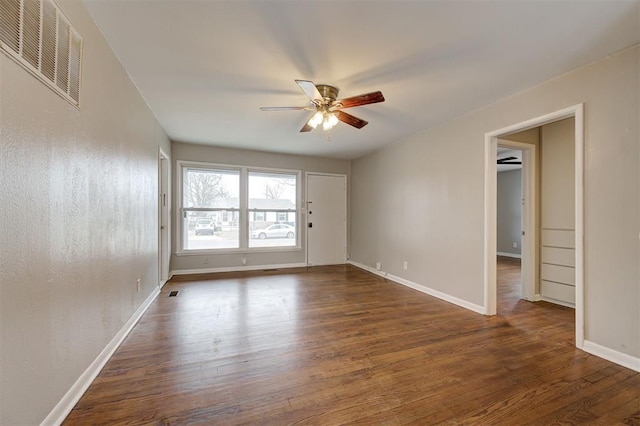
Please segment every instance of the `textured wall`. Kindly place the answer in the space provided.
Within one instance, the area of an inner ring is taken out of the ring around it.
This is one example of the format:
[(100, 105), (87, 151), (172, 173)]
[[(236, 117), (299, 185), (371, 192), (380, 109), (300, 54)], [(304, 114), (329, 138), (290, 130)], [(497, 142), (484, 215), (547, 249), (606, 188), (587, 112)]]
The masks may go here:
[[(60, 5), (85, 40), (80, 111), (76, 109), (0, 52), (0, 122), (1, 126), (0, 187), (0, 236), (0, 424), (38, 424), (44, 418), (157, 285), (157, 162), (159, 145), (169, 152), (169, 141), (86, 12), (80, 1), (59, 1)], [(136, 292), (136, 281), (141, 278), (142, 291)]]
[[(639, 47), (635, 46), (413, 137), (352, 163), (351, 256), (356, 261), (373, 267), (378, 260), (387, 272), (476, 304), (483, 305), (484, 143), (485, 133), (584, 102), (585, 112), (585, 339), (635, 357), (640, 356), (640, 245), (637, 238), (640, 225), (640, 152), (638, 120), (639, 114)], [(403, 271), (402, 260), (409, 260), (409, 270)]]

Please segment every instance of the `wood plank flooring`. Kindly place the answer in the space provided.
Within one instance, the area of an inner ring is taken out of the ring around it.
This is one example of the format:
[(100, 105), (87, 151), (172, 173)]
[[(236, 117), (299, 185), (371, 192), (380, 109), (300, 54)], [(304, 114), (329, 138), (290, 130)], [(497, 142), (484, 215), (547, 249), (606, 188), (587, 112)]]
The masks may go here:
[[(640, 374), (577, 350), (574, 346), (573, 310), (543, 302), (531, 303), (518, 299), (519, 262), (504, 258), (498, 262), (499, 315), (487, 318), (350, 266), (338, 266), (180, 277), (171, 280), (68, 417), (64, 424), (187, 424), (334, 425), (469, 424), (490, 425), (557, 424), (640, 425)], [(178, 291), (178, 297), (167, 297), (171, 291)]]

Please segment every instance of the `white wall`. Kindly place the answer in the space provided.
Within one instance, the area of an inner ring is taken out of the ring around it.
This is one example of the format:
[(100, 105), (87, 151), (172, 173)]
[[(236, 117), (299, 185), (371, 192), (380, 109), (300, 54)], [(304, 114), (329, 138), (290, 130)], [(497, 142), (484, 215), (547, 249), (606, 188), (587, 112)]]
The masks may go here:
[[(638, 126), (639, 108), (639, 47), (635, 46), (420, 134), (353, 162), (352, 166), (351, 229), (351, 256), (354, 261), (373, 267), (378, 260), (386, 272), (477, 305), (483, 305), (484, 143), (486, 133), (585, 102), (585, 337), (588, 341), (633, 357), (640, 357), (640, 246), (637, 238), (640, 227), (640, 155)], [(409, 261), (409, 270), (403, 271), (402, 260)]]
[(541, 127), (541, 178), (540, 233), (541, 237), (540, 294), (546, 300), (575, 306), (575, 167), (575, 121), (573, 117), (546, 125)]
[[(497, 175), (497, 253), (511, 254), (518, 258), (521, 254), (522, 222), (522, 169), (500, 172)], [(513, 242), (517, 245), (514, 249)]]
[[(39, 424), (154, 289), (158, 283), (157, 224), (158, 146), (169, 152), (169, 141), (79, 1), (61, 0), (57, 2), (84, 38), (84, 55), (80, 111), (76, 109), (0, 52), (0, 107), (1, 115), (0, 198), (2, 202), (0, 213), (0, 402), (0, 425)], [(141, 292), (136, 292), (136, 281), (141, 278)]]
[[(262, 167), (278, 169), (298, 170), (302, 171), (301, 182), (302, 196), (304, 201), (305, 177), (305, 172), (315, 172), (339, 174), (347, 175), (348, 186), (350, 179), (350, 161), (280, 154), (246, 150), (240, 150), (193, 144), (173, 142), (172, 147), (172, 159), (175, 171), (177, 168), (176, 162), (180, 160), (187, 161), (195, 161), (228, 165)], [(306, 219), (305, 214), (300, 214), (300, 228), (301, 247), (298, 251), (288, 249), (281, 251), (260, 252), (255, 250), (244, 253), (210, 254), (192, 254), (176, 255), (178, 240), (176, 235), (177, 229), (180, 224), (174, 221), (173, 227), (174, 233), (172, 240), (174, 245), (172, 252), (171, 269), (176, 273), (199, 271), (214, 271), (221, 268), (242, 269), (243, 265), (242, 258), (247, 259), (246, 267), (250, 268), (260, 266), (304, 264), (306, 257), (306, 234), (304, 226)], [(173, 191), (174, 212), (178, 212), (178, 198), (176, 192), (176, 183), (174, 180)], [(303, 203), (299, 208), (305, 207)]]

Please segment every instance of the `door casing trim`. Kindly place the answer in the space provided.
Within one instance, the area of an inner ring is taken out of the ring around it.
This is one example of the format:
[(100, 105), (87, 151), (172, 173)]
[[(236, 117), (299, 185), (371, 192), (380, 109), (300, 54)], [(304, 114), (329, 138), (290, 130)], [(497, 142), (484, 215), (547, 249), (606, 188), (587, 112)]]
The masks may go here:
[(495, 315), (497, 302), (496, 269), (497, 233), (497, 171), (496, 167), (497, 141), (500, 136), (537, 127), (567, 118), (574, 117), (575, 121), (575, 149), (574, 153), (575, 169), (575, 285), (576, 296), (575, 311), (575, 340), (576, 347), (582, 349), (584, 344), (584, 102), (560, 110), (492, 131), (485, 133), (484, 146), (485, 150), (484, 227), (484, 307), (486, 315)]

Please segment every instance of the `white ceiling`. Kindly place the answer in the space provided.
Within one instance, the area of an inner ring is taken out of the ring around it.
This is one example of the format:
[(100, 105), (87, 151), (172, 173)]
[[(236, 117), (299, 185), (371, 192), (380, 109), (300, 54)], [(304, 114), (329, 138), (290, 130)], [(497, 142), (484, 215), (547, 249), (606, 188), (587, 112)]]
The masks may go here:
[[(171, 139), (175, 141), (350, 159), (357, 157), (586, 64), (638, 42), (638, 1), (526, 1), (365, 1), (296, 1), (84, 0), (92, 16)], [(339, 122), (328, 141), (326, 132), (298, 133), (310, 114), (306, 111), (260, 112), (259, 106), (304, 106), (309, 101), (293, 80), (304, 79), (339, 86), (341, 98), (381, 89), (387, 102), (349, 109), (349, 113), (370, 122), (361, 131)]]

